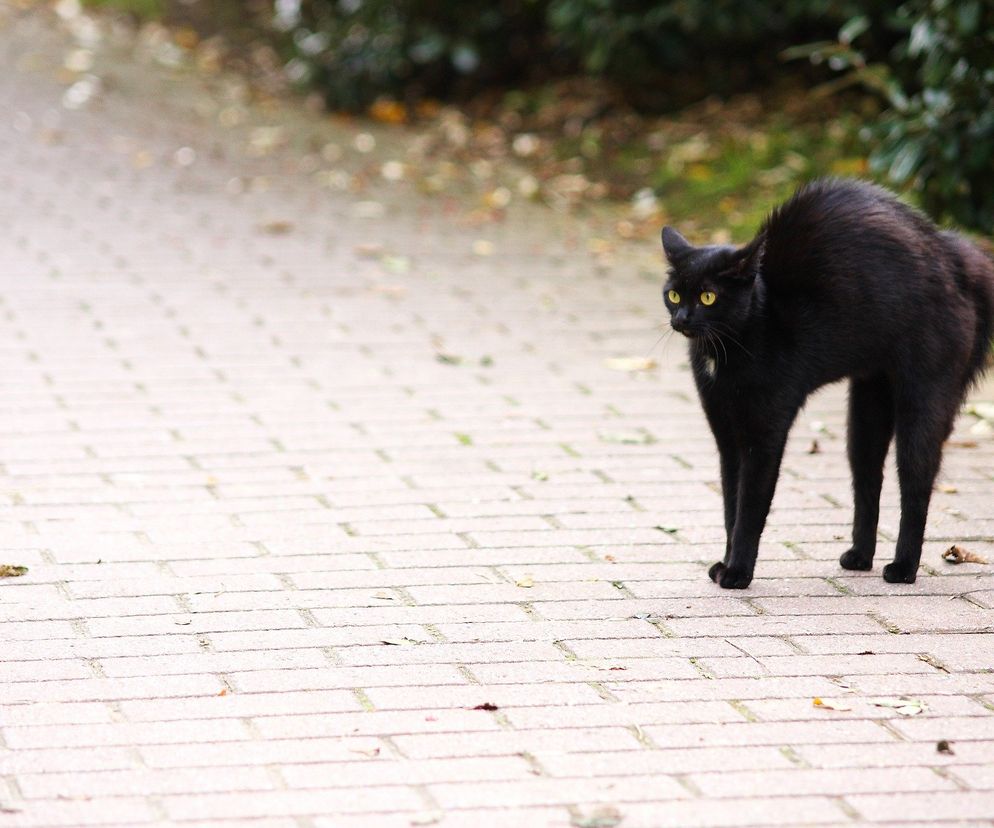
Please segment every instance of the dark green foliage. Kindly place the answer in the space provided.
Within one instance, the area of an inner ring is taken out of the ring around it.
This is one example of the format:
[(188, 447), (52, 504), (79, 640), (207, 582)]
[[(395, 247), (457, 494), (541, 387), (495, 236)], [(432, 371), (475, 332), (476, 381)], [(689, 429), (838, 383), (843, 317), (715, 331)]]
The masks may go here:
[(411, 100), (427, 96), (454, 96), (464, 89), (478, 89), (488, 84), (519, 80), (533, 57), (540, 51), (544, 40), (544, 0), (506, 0), (469, 7), (453, 0), (307, 0), (277, 4), (276, 24), (288, 32), (294, 57), (290, 70), (299, 80), (312, 82), (323, 90), (332, 108), (361, 109), (382, 95)]
[[(812, 44), (789, 53), (827, 60), (834, 69), (849, 70), (845, 82), (858, 82), (882, 96), (887, 106), (875, 124), (862, 132), (872, 144), (871, 169), (897, 186), (909, 186), (919, 194), (923, 207), (933, 216), (989, 232), (994, 231), (994, 5), (988, 0), (908, 0), (883, 25), (873, 28), (865, 18), (854, 17), (841, 29), (838, 42)], [(886, 53), (878, 47), (887, 34), (896, 35), (896, 44)]]
[[(741, 90), (746, 84), (768, 79), (778, 65), (777, 51), (792, 43), (802, 42), (834, 31), (848, 18), (862, 9), (879, 7), (879, 0), (861, 3), (848, 0), (673, 0), (549, 0), (548, 23), (558, 42), (577, 59), (587, 72), (607, 76), (639, 102), (654, 108), (680, 103), (683, 93), (695, 96)], [(679, 74), (680, 83), (673, 83), (674, 72)]]
[[(492, 84), (508, 84), (557, 72), (579, 70), (608, 78), (640, 104), (659, 109), (711, 93), (737, 90), (775, 71), (778, 51), (789, 44), (832, 35), (846, 19), (860, 10), (879, 6), (882, 0), (860, 3), (855, 0), (631, 0), (502, 0), (470, 7), (456, 0), (276, 0), (277, 22), (289, 34), (296, 76), (317, 83), (335, 107), (362, 108), (380, 95), (411, 99), (426, 95), (443, 96)], [(680, 84), (671, 82), (674, 70), (681, 74)]]

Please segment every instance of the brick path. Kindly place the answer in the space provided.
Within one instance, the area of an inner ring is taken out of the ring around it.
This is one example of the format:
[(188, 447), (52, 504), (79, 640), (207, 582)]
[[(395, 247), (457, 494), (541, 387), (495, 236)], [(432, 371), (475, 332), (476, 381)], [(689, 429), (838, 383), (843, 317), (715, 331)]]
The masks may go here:
[[(946, 490), (936, 493), (922, 575), (910, 588), (838, 569), (850, 522), (842, 389), (814, 398), (795, 430), (753, 588), (723, 594), (704, 575), (723, 546), (715, 456), (678, 343), (655, 351), (663, 368), (636, 376), (605, 367), (605, 357), (646, 354), (658, 335), (660, 266), (655, 248), (634, 246), (605, 263), (587, 253), (597, 228), (517, 205), (506, 223), (474, 226), (449, 198), (418, 198), (406, 184), (375, 183), (358, 197), (325, 186), (309, 139), (338, 140), (355, 170), (369, 160), (350, 148), (359, 129), (287, 112), (289, 147), (256, 152), (275, 116), (249, 107), (244, 124), (218, 112), (196, 80), (144, 64), (110, 66), (100, 99), (75, 111), (62, 107), (64, 37), (42, 19), (5, 10), (0, 35), (0, 168), (1, 562), (30, 566), (27, 576), (2, 582), (0, 824), (14, 826), (484, 826), (987, 824), (994, 818), (994, 585), (986, 566), (944, 564), (938, 556), (952, 541), (994, 555), (994, 439), (969, 435), (965, 417), (945, 463)], [(898, 516), (892, 473), (880, 531), (887, 561)], [(901, 695), (927, 708), (911, 717), (870, 700)], [(816, 709), (814, 697), (846, 703), (850, 710)]]

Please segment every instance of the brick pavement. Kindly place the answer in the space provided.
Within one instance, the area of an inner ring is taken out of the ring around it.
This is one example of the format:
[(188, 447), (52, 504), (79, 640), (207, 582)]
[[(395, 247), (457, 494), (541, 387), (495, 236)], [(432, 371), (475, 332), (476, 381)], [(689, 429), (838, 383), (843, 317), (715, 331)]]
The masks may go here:
[[(0, 32), (2, 283), (0, 290), (0, 539), (4, 562), (30, 566), (27, 576), (0, 583), (4, 640), (0, 674), (0, 824), (16, 826), (485, 826), (989, 825), (994, 817), (994, 580), (984, 566), (942, 564), (938, 554), (952, 541), (994, 554), (994, 442), (961, 422), (935, 500), (919, 583), (900, 587), (836, 566), (850, 526), (842, 389), (818, 394), (795, 429), (753, 588), (742, 594), (720, 593), (704, 574), (723, 546), (715, 454), (678, 343), (654, 349), (662, 368), (633, 376), (604, 367), (605, 357), (646, 354), (658, 336), (660, 263), (654, 247), (633, 244), (607, 261), (586, 251), (602, 225), (516, 204), (504, 222), (475, 225), (456, 199), (418, 196), (408, 184), (379, 181), (376, 157), (352, 149), (362, 124), (332, 124), (295, 110), (216, 103), (226, 87), (106, 51), (101, 96), (75, 111), (61, 104), (70, 76), (58, 67), (71, 43), (47, 18), (4, 7)], [(880, 555), (887, 560), (898, 520), (893, 473), (885, 491)], [(318, 150), (329, 140), (342, 146), (347, 177), (326, 169)], [(285, 123), (286, 146), (259, 151), (259, 128)], [(904, 695), (926, 706), (911, 718), (871, 700)], [(403, 152), (403, 135), (373, 131), (387, 154)], [(845, 702), (849, 710), (816, 709), (814, 697)], [(644, 442), (612, 442), (617, 431)]]

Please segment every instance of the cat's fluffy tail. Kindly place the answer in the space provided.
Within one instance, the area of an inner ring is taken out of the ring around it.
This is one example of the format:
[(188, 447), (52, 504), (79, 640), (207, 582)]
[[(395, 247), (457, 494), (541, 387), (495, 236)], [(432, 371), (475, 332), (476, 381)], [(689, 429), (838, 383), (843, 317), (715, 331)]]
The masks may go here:
[(944, 235), (951, 240), (955, 248), (957, 263), (957, 282), (969, 295), (973, 302), (977, 312), (974, 346), (969, 367), (969, 379), (974, 382), (982, 375), (991, 357), (991, 350), (994, 343), (994, 257), (962, 237), (949, 233)]

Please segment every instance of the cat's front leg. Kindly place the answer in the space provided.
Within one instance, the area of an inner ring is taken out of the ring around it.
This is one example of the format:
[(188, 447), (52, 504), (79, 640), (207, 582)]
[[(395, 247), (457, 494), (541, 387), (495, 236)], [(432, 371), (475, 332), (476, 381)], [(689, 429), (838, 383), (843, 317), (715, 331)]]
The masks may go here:
[[(722, 563), (727, 564), (731, 551), (731, 544), (737, 509), (737, 497), (741, 459), (733, 422), (729, 418), (727, 413), (716, 407), (705, 404), (705, 409), (719, 453), (725, 531), (726, 535), (725, 555)], [(722, 564), (715, 564), (709, 573), (714, 581), (714, 568)]]
[(712, 566), (709, 574), (722, 588), (743, 589), (750, 586), (758, 553), (759, 543), (774, 495), (788, 429), (789, 423), (779, 432), (767, 432), (766, 437), (761, 443), (752, 445), (742, 453), (738, 479), (736, 511), (729, 552), (725, 561)]

